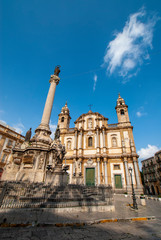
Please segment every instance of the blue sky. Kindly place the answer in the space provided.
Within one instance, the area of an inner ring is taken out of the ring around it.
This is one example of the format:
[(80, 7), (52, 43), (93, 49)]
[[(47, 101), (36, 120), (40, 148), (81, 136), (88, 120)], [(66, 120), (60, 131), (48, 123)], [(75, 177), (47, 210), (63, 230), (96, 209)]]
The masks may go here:
[(46, 1), (40, 0), (25, 1), (19, 0), (0, 0), (0, 7), (1, 11), (0, 28), (1, 35), (0, 42), (0, 77), (1, 81), (0, 94), (0, 119), (11, 126), (22, 130), (23, 135), (31, 126), (34, 131), (40, 122), (49, 86), (50, 75), (54, 73), (54, 66), (61, 64), (60, 82), (57, 87), (51, 119), (52, 129), (56, 126), (61, 107), (68, 101), (71, 117), (71, 127), (75, 126), (74, 122), (82, 113), (86, 113), (89, 109), (88, 105), (93, 104), (92, 111), (100, 113), (109, 118), (109, 123), (117, 123), (115, 107), (119, 91), (129, 108), (129, 114), (134, 130), (134, 135), (136, 147), (142, 158), (149, 156), (161, 148), (160, 136), (161, 130), (161, 109), (160, 105), (161, 99), (161, 27), (161, 0), (143, 0), (108, 0), (61, 0), (57, 1), (51, 0)]

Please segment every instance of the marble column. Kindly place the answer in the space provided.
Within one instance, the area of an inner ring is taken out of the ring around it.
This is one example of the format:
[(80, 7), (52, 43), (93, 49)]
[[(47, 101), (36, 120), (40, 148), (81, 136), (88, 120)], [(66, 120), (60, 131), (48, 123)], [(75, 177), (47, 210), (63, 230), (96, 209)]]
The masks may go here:
[(104, 128), (102, 133), (103, 135), (103, 151), (106, 152), (105, 137), (105, 131)]
[(76, 151), (77, 145), (77, 130), (75, 130), (75, 134), (74, 143), (74, 148)]
[(104, 158), (104, 163), (105, 177), (105, 185), (109, 184), (108, 183), (107, 172), (107, 158)]
[(96, 141), (97, 153), (99, 153), (99, 131), (97, 127), (96, 134)]
[(79, 149), (82, 149), (82, 130), (80, 130), (79, 141)]
[(135, 157), (133, 157), (133, 160), (135, 173), (137, 186), (139, 186), (140, 188), (141, 185), (139, 173), (138, 169), (137, 158)]
[(55, 93), (56, 87), (59, 83), (60, 79), (59, 77), (55, 75), (51, 75), (50, 81), (48, 82), (50, 82), (50, 86), (46, 101), (43, 113), (41, 122), (39, 126), (36, 130), (45, 130), (51, 133), (49, 126), (50, 118), (53, 104)]
[(75, 176), (76, 172), (76, 159), (73, 159), (73, 176)]
[(100, 160), (101, 159), (97, 158), (97, 166), (98, 174), (97, 172), (98, 180), (98, 185), (100, 185)]
[(126, 180), (127, 188), (129, 188), (130, 187), (129, 174), (127, 160), (126, 156), (124, 159), (125, 172)]
[(81, 177), (82, 173), (82, 158), (80, 158), (79, 161), (79, 174)]

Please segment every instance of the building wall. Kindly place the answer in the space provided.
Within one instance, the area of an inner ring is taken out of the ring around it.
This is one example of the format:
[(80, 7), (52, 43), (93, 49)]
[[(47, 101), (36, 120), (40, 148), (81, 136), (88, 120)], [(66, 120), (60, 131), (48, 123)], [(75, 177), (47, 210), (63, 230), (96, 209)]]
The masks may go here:
[(3, 171), (4, 168), (6, 164), (7, 164), (11, 161), (12, 155), (12, 150), (17, 143), (21, 143), (23, 142), (25, 138), (20, 134), (14, 131), (16, 130), (13, 128), (1, 122), (0, 123), (0, 178), (1, 178)]
[(155, 154), (154, 156), (149, 158), (142, 161), (142, 169), (144, 181), (144, 189), (146, 194), (155, 195), (160, 195), (161, 193), (161, 151), (160, 151), (156, 153)]

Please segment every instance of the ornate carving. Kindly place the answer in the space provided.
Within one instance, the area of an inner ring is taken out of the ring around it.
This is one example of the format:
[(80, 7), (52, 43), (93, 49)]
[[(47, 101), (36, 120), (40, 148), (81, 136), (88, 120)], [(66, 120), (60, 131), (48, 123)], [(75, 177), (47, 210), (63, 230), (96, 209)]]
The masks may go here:
[(38, 169), (42, 169), (44, 161), (44, 159), (42, 155), (39, 160), (39, 164)]

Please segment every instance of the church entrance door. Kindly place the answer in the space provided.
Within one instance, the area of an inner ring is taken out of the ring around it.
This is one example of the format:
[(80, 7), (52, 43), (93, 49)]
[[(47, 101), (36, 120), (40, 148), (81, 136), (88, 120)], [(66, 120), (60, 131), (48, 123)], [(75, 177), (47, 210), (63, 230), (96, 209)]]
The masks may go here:
[(95, 184), (95, 168), (86, 168), (86, 185), (89, 186), (94, 186)]
[(122, 184), (121, 175), (115, 175), (115, 188), (122, 188)]

